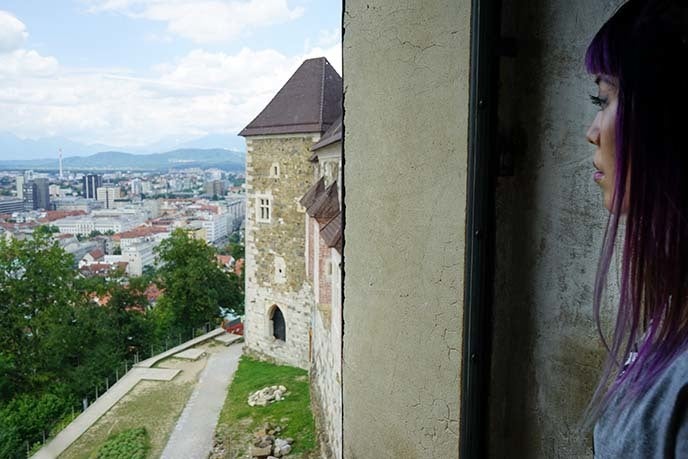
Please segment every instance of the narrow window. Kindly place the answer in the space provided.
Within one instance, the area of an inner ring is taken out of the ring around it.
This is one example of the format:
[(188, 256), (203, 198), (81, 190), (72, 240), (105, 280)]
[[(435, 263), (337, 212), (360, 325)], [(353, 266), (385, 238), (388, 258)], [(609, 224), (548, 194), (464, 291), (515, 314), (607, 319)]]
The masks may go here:
[(280, 174), (280, 168), (278, 163), (276, 162), (274, 163), (273, 163), (270, 169), (270, 177), (273, 178), (279, 178)]
[(272, 323), (272, 336), (276, 339), (282, 341), (286, 341), (286, 326), (283, 314), (279, 307), (275, 306), (273, 310), (271, 319)]

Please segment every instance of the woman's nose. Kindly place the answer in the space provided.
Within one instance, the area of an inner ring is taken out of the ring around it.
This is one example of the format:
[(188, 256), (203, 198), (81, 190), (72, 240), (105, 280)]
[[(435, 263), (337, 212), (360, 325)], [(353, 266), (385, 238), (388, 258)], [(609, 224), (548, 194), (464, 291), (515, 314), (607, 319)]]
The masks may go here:
[(588, 142), (594, 145), (599, 146), (600, 131), (599, 128), (599, 120), (600, 114), (599, 111), (593, 122), (589, 128), (586, 134), (586, 139), (587, 137)]

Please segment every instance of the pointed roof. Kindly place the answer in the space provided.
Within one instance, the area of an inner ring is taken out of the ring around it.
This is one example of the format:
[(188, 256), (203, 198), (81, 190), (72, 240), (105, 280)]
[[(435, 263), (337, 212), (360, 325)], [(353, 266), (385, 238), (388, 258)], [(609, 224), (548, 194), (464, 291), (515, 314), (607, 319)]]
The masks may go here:
[(335, 122), (342, 112), (341, 106), (342, 96), (342, 78), (324, 57), (305, 60), (302, 64), (259, 115), (241, 131), (239, 135), (246, 137), (250, 136), (272, 134), (321, 133), (325, 131)]

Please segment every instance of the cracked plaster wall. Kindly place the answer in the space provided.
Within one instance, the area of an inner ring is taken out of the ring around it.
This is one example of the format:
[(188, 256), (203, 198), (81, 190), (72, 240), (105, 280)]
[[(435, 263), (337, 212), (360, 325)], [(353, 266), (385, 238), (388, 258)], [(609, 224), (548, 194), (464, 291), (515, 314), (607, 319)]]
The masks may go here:
[(504, 1), (503, 6), (503, 35), (518, 39), (518, 56), (501, 60), (500, 129), (505, 140), (503, 147), (514, 152), (514, 175), (499, 179), (497, 189), (497, 244), (491, 400), (490, 458), (508, 458), (517, 450), (519, 458), (592, 458), (589, 434), (581, 434), (577, 429), (581, 416), (596, 383), (603, 355), (592, 316), (592, 286), (606, 217), (599, 191), (591, 178), (593, 148), (586, 142), (585, 133), (597, 110), (588, 102), (588, 94), (596, 94), (596, 88), (584, 70), (583, 57), (589, 40), (620, 2), (591, 0), (571, 2), (563, 0), (538, 0), (530, 2)]
[(461, 341), (464, 263), (467, 150), (467, 131), (470, 25), (470, 2), (466, 0), (379, 0), (375, 2), (346, 1), (344, 23), (345, 141), (345, 245), (343, 405), (344, 413), (344, 458), (398, 457), (411, 458), (448, 458), (458, 456)]

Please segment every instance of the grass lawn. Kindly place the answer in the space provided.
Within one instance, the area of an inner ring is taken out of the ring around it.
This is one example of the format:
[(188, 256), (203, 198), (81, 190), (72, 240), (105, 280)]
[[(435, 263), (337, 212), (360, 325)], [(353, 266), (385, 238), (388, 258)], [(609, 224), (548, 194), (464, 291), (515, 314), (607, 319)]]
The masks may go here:
[[(316, 444), (314, 419), (310, 408), (310, 397), (307, 371), (287, 366), (281, 366), (259, 361), (246, 356), (242, 356), (223, 407), (216, 432), (217, 438), (229, 447), (225, 458), (238, 458), (247, 452), (254, 432), (268, 422), (278, 425), (282, 428), (281, 438), (291, 437), (295, 440), (290, 458), (300, 458), (315, 457), (317, 451)], [(287, 394), (284, 400), (263, 407), (259, 406), (250, 407), (247, 402), (249, 394), (264, 387), (274, 385), (284, 385), (287, 389)]]

